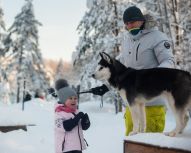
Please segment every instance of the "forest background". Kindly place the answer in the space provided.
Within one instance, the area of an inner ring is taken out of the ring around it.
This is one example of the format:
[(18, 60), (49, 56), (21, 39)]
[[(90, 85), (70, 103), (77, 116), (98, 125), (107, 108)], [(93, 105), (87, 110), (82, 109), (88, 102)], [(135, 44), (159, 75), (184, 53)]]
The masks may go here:
[[(121, 41), (126, 34), (122, 18), (123, 13), (126, 8), (130, 6), (135, 5), (141, 9), (146, 14), (152, 15), (158, 22), (158, 26), (160, 30), (167, 34), (172, 41), (173, 52), (175, 56), (177, 64), (177, 68), (186, 70), (190, 72), (191, 68), (191, 2), (190, 0), (132, 0), (87, 0), (87, 10), (76, 28), (79, 33), (79, 40), (75, 50), (73, 51), (71, 63), (66, 63), (64, 60), (56, 61), (47, 60), (42, 57), (41, 49), (39, 47), (39, 39), (38, 30), (39, 26), (44, 26), (41, 22), (36, 19), (34, 14), (35, 10), (32, 0), (26, 0), (20, 12), (16, 13), (14, 21), (10, 27), (6, 27), (4, 20), (3, 8), (0, 6), (0, 67), (1, 93), (4, 103), (14, 103), (22, 102), (25, 95), (29, 92), (33, 97), (36, 91), (40, 91), (46, 98), (48, 94), (47, 89), (54, 85), (55, 80), (59, 78), (65, 78), (74, 86), (80, 86), (80, 90), (83, 91), (102, 84), (101, 82), (96, 81), (89, 76), (95, 68), (98, 60), (99, 60), (99, 52), (104, 51), (108, 53), (113, 57), (116, 57), (120, 51)], [(108, 94), (104, 95), (104, 100), (113, 103), (120, 100), (119, 95), (114, 91), (110, 91)], [(84, 101), (85, 101), (97, 98), (96, 96), (92, 95), (87, 96), (85, 94), (80, 97)]]

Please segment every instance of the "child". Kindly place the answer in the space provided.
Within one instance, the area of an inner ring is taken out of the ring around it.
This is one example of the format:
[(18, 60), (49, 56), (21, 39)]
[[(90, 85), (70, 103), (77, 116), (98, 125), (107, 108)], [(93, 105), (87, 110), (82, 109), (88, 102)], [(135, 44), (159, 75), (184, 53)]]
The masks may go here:
[(86, 149), (86, 145), (83, 136), (83, 130), (87, 130), (90, 126), (90, 122), (87, 113), (79, 112), (77, 109), (77, 95), (75, 91), (71, 88), (68, 85), (67, 81), (62, 79), (60, 79), (55, 83), (58, 97), (59, 100), (55, 108), (55, 137), (56, 153), (82, 153), (82, 150)]

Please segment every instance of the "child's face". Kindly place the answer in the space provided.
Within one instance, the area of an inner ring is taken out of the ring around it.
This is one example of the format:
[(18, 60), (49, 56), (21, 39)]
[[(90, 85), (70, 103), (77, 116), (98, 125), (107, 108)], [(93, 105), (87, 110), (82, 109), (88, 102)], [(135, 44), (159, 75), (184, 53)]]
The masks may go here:
[(76, 100), (78, 100), (76, 96), (71, 96), (73, 97), (70, 97), (66, 100), (65, 105), (65, 106), (70, 108), (73, 109), (77, 109), (77, 107), (78, 101)]

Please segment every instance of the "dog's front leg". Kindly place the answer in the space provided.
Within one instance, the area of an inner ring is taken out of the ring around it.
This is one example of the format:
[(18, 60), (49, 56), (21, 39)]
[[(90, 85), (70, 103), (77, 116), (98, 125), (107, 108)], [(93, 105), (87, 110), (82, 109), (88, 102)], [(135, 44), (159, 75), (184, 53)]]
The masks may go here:
[(146, 131), (146, 118), (145, 105), (144, 103), (140, 103), (139, 106), (139, 111), (140, 109), (139, 114), (140, 119), (139, 117), (140, 123), (140, 132), (142, 132), (142, 133)]
[(133, 126), (133, 131), (128, 134), (130, 135), (134, 135), (138, 133), (139, 131), (139, 118), (140, 120), (139, 113), (140, 115), (139, 110), (139, 105), (135, 104), (131, 106), (130, 105), (130, 110), (132, 118)]

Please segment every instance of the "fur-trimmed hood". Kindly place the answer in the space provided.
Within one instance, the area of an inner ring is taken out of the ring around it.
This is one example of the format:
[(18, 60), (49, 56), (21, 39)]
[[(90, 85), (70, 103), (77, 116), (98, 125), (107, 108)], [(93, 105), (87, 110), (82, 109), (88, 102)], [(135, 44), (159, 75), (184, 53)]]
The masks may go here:
[(158, 26), (158, 24), (156, 18), (155, 20), (153, 16), (149, 14), (145, 14), (144, 16), (145, 20), (144, 29), (146, 30), (154, 28)]

